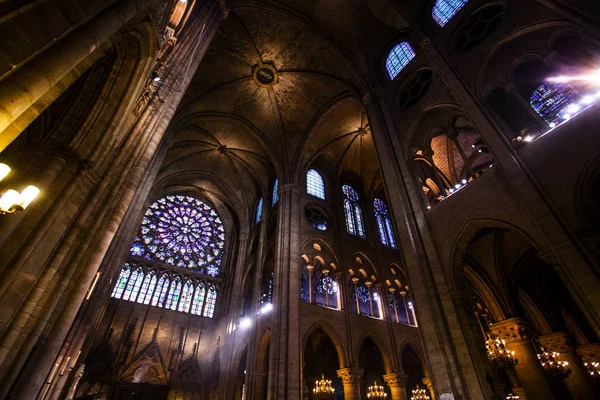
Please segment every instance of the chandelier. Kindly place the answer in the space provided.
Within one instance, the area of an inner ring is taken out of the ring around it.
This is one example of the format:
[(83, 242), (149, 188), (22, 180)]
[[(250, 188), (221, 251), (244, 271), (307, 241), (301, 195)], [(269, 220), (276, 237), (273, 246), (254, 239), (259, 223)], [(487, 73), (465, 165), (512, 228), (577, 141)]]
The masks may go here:
[(549, 353), (544, 351), (542, 354), (538, 354), (538, 358), (540, 361), (545, 372), (552, 377), (559, 379), (565, 379), (571, 374), (571, 370), (568, 366), (568, 362), (559, 360), (560, 353), (556, 352)]
[(313, 394), (319, 399), (332, 399), (334, 394), (335, 390), (332, 386), (332, 380), (324, 380), (324, 376), (322, 373), (322, 379), (317, 381), (313, 390)]
[(511, 368), (515, 366), (519, 361), (515, 358), (515, 352), (507, 349), (505, 345), (505, 340), (497, 338), (490, 334), (488, 340), (486, 340), (486, 346), (488, 358), (502, 367), (507, 368)]
[(374, 382), (374, 385), (369, 387), (368, 388), (367, 398), (370, 399), (386, 399), (388, 394), (384, 392), (384, 387), (382, 386), (378, 386), (376, 382)]
[(600, 377), (600, 363), (598, 362), (589, 362), (586, 360), (584, 360), (584, 366), (586, 367), (587, 371), (591, 377), (595, 379), (599, 379)]
[(412, 389), (412, 393), (411, 400), (430, 400), (430, 398), (425, 389), (420, 389), (418, 385), (417, 384), (416, 389)]
[(518, 395), (511, 393), (509, 393), (506, 398), (506, 400), (518, 400), (520, 397)]

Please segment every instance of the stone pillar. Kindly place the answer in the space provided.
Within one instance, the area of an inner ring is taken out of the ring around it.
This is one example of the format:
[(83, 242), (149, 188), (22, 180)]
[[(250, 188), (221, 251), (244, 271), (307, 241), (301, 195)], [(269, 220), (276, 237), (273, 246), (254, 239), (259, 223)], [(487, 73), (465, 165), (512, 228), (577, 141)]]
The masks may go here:
[(295, 185), (287, 183), (280, 186), (280, 193), (274, 266), (274, 286), (272, 319), (273, 329), (269, 365), (269, 398), (274, 400), (297, 399), (301, 394), (300, 380), (301, 372), (300, 366), (301, 352), (301, 346), (299, 319), (301, 266), (299, 257), (301, 240), (300, 233), (301, 221), (300, 192)]
[(537, 351), (531, 341), (529, 326), (523, 321), (518, 318), (511, 318), (506, 320), (495, 323), (491, 326), (492, 333), (501, 339), (506, 341), (506, 347), (510, 350), (515, 351), (515, 356), (518, 360), (515, 370), (517, 376), (529, 400), (551, 400), (555, 398), (550, 389), (546, 374), (543, 369), (537, 357)]
[(339, 376), (342, 380), (344, 388), (344, 400), (361, 400), (360, 388), (360, 384), (364, 374), (364, 370), (359, 368), (346, 368), (337, 370), (338, 378)]
[(408, 400), (408, 396), (406, 390), (406, 386), (408, 379), (408, 374), (400, 372), (393, 373), (387, 374), (383, 376), (385, 383), (389, 386), (391, 393), (391, 400)]
[(109, 8), (89, 23), (71, 33), (55, 45), (0, 83), (0, 151), (4, 150), (43, 110), (44, 106), (36, 107), (31, 107), (69, 73), (74, 69), (82, 67), (81, 63), (103, 43), (135, 17), (147, 10), (150, 0), (128, 0), (115, 3), (115, 7)]
[(422, 378), (422, 382), (428, 390), (431, 398), (431, 400), (436, 400), (435, 390), (434, 390), (432, 382), (430, 378)]
[(574, 399), (587, 399), (595, 398), (594, 390), (590, 381), (591, 380), (581, 359), (572, 345), (569, 336), (566, 332), (560, 332), (542, 336), (538, 338), (541, 344), (550, 352), (556, 352), (560, 353), (560, 359), (569, 363), (569, 367), (572, 371), (569, 377), (564, 380), (566, 386)]

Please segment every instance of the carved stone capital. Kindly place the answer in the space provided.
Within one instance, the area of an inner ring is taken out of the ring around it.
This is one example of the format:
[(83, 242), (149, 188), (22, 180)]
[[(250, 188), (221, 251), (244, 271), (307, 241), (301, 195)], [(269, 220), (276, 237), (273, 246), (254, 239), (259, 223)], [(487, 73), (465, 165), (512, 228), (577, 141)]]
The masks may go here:
[(512, 318), (494, 323), (490, 326), (491, 332), (499, 338), (506, 341), (507, 343), (523, 341), (528, 341), (531, 337), (531, 330), (529, 324), (518, 318)]
[(537, 254), (538, 258), (539, 258), (547, 264), (557, 270), (561, 268), (561, 263), (557, 257), (552, 251), (548, 250), (542, 250), (544, 251), (539, 251)]
[(569, 335), (565, 332), (559, 332), (551, 334), (538, 337), (538, 339), (542, 345), (548, 350), (546, 351), (563, 353), (573, 351), (572, 341)]
[(223, 16), (223, 20), (227, 18), (230, 11), (229, 7), (227, 5), (227, 1), (225, 0), (217, 0), (217, 2), (221, 10)]
[(578, 346), (576, 350), (579, 355), (584, 359), (589, 362), (595, 361), (596, 362), (600, 361), (600, 343), (594, 343)]
[(392, 373), (384, 375), (383, 376), (385, 383), (391, 388), (397, 387), (404, 388), (405, 388), (408, 381), (408, 376), (406, 373), (400, 372), (395, 372), (397, 373)]
[(342, 380), (343, 384), (359, 384), (364, 374), (364, 370), (360, 368), (345, 368), (343, 369), (337, 370), (337, 374)]

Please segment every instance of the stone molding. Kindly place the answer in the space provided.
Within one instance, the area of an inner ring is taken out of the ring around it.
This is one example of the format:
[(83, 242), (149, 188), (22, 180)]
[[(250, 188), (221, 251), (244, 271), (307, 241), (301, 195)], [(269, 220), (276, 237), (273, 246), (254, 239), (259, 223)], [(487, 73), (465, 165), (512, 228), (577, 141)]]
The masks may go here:
[(395, 372), (397, 373), (392, 373), (383, 375), (384, 380), (387, 385), (391, 388), (399, 387), (400, 388), (405, 388), (408, 381), (408, 374), (401, 372)]
[(558, 332), (547, 335), (541, 336), (538, 339), (542, 345), (546, 348), (547, 351), (563, 353), (570, 352), (573, 350), (572, 341), (570, 336), (565, 332)]
[(343, 384), (359, 384), (362, 379), (364, 375), (364, 370), (360, 368), (346, 368), (337, 370), (337, 374), (342, 380)]
[(584, 359), (589, 362), (594, 361), (600, 361), (600, 343), (593, 343), (591, 344), (581, 345), (576, 348), (577, 353)]
[(491, 332), (499, 338), (506, 341), (507, 343), (523, 341), (529, 341), (531, 338), (531, 330), (528, 323), (518, 318), (512, 318), (494, 323), (490, 326)]

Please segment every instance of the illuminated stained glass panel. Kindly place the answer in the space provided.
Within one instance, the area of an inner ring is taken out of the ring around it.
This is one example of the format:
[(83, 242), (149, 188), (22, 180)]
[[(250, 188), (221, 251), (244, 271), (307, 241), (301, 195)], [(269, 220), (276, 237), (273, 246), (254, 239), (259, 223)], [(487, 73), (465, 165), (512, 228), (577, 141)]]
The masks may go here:
[(212, 318), (214, 315), (215, 307), (216, 303), (217, 291), (216, 287), (212, 284), (209, 288), (206, 301), (203, 312), (203, 316)]
[(454, 16), (469, 0), (437, 0), (434, 5), (432, 12), (432, 16), (436, 23), (441, 27), (445, 26)]
[(386, 62), (386, 67), (389, 77), (393, 80), (401, 71), (416, 55), (414, 51), (408, 42), (401, 42), (403, 43), (396, 44), (389, 53)]
[(377, 198), (374, 201), (374, 208), (378, 231), (381, 243), (386, 247), (396, 250), (397, 248), (393, 227), (389, 213), (387, 207), (384, 202)]
[(262, 216), (263, 204), (263, 198), (261, 197), (258, 201), (257, 208), (256, 206), (255, 223), (258, 224), (261, 220)]
[(278, 202), (279, 198), (278, 191), (278, 179), (276, 179), (273, 186), (272, 197), (272, 201), (271, 205), (273, 206), (274, 205)]
[(169, 195), (154, 202), (149, 208), (144, 216), (140, 230), (130, 250), (131, 255), (154, 261), (164, 262), (177, 267), (188, 268), (193, 271), (214, 276), (219, 274), (223, 254), (225, 239), (225, 232), (223, 224), (215, 210), (208, 204), (193, 197), (182, 195)]
[(568, 84), (554, 83), (544, 83), (536, 89), (530, 99), (530, 103), (532, 107), (550, 126), (557, 125), (566, 120), (570, 119), (571, 115), (569, 109), (572, 104), (577, 101), (580, 96), (580, 92)]
[(311, 195), (324, 200), (326, 199), (325, 192), (325, 187), (323, 179), (319, 172), (314, 169), (310, 169), (306, 175), (306, 186), (307, 194)]
[(342, 190), (345, 198), (343, 204), (347, 230), (350, 234), (364, 238), (366, 237), (361, 209), (358, 200), (359, 198), (357, 193), (350, 185), (343, 185)]

